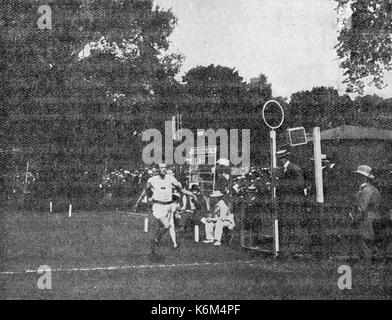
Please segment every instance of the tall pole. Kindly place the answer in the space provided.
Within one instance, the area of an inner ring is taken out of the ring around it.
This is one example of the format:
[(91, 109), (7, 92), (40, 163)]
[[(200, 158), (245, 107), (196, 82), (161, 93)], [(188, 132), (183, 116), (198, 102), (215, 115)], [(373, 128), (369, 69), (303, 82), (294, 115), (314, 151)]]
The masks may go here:
[(271, 195), (273, 215), (273, 221), (274, 219), (273, 228), (273, 233), (274, 251), (274, 255), (275, 259), (278, 255), (279, 249), (279, 238), (278, 217), (277, 212), (276, 189), (276, 173), (275, 171), (277, 166), (276, 153), (276, 131), (271, 129), (270, 134), (271, 157)]
[[(276, 189), (276, 175), (275, 168), (277, 167), (276, 152), (276, 130), (283, 124), (284, 120), (284, 111), (281, 105), (275, 100), (269, 100), (264, 104), (262, 112), (264, 123), (271, 129), (270, 134), (271, 172), (271, 199), (273, 215), (273, 240), (274, 254), (274, 258), (278, 258), (279, 248), (279, 237), (278, 214), (277, 208)], [(265, 115), (266, 109), (271, 104), (279, 107), (280, 118), (279, 124), (272, 124), (268, 122)]]
[(318, 227), (318, 231), (322, 248), (320, 248), (320, 251), (323, 250), (325, 242), (324, 239), (325, 239), (323, 229), (323, 210), (324, 198), (323, 187), (322, 164), (321, 140), (320, 128), (316, 126), (313, 130), (313, 141), (315, 173), (316, 198), (316, 204), (317, 202), (316, 208), (318, 216), (317, 215)]
[(321, 147), (321, 138), (320, 129), (319, 127), (315, 127), (314, 129), (313, 127), (313, 141), (315, 172), (316, 199), (317, 203), (324, 203), (323, 183), (322, 168), (322, 161), (321, 156), (322, 158)]

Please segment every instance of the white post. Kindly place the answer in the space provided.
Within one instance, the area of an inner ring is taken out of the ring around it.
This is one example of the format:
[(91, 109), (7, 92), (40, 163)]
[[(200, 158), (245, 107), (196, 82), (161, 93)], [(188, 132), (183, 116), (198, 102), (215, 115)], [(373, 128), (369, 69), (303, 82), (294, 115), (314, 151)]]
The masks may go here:
[(70, 204), (69, 207), (69, 211), (68, 216), (71, 217), (72, 215), (72, 204)]
[(49, 205), (50, 209), (50, 213), (52, 213), (52, 207), (53, 209), (52, 202), (51, 200)]
[(270, 137), (272, 140), (272, 164), (275, 168), (277, 166), (276, 153), (276, 132), (275, 130), (271, 130), (270, 133)]
[(275, 129), (270, 131), (271, 149), (271, 167), (272, 185), (271, 183), (272, 191), (272, 198), (274, 221), (273, 229), (274, 249), (274, 256), (276, 257), (278, 256), (279, 248), (279, 236), (278, 219), (277, 214), (276, 193), (276, 189), (275, 168), (277, 167), (276, 150), (276, 133)]
[(28, 160), (26, 167), (25, 182), (27, 185), (28, 176), (29, 166), (29, 162)]
[(313, 130), (313, 143), (314, 149), (315, 175), (316, 197), (316, 201), (318, 205), (317, 216), (318, 220), (319, 232), (321, 247), (324, 248), (325, 244), (325, 240), (323, 224), (323, 206), (324, 200), (323, 185), (322, 164), (321, 141), (321, 136), (319, 127), (315, 127)]
[(275, 234), (274, 238), (275, 244), (274, 242), (275, 254), (277, 257), (279, 250), (279, 243), (278, 220), (276, 219), (275, 218), (274, 225)]
[(320, 128), (316, 126), (313, 130), (313, 137), (314, 155), (315, 175), (316, 197), (316, 201), (319, 203), (324, 203), (323, 184), (322, 168), (321, 149), (321, 139)]
[(148, 224), (149, 222), (147, 216), (144, 220), (144, 232), (146, 232), (147, 234), (148, 230)]
[(199, 240), (199, 227), (200, 226), (196, 225), (194, 227), (194, 238), (195, 242), (197, 242), (198, 244)]
[[(275, 130), (271, 130), (270, 132), (271, 144), (271, 150), (272, 156), (271, 160), (272, 164), (272, 169), (274, 170), (277, 166), (276, 151), (276, 132)], [(272, 186), (273, 186), (273, 198), (276, 198), (276, 191), (275, 180)]]

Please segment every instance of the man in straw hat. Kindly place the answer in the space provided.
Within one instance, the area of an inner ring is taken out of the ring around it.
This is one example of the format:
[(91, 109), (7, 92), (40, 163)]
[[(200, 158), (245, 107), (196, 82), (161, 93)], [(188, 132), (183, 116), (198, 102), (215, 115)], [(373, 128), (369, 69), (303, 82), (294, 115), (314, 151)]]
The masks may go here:
[(136, 203), (133, 209), (136, 213), (139, 202), (149, 190), (152, 191), (152, 199), (153, 205), (152, 207), (153, 215), (157, 220), (158, 225), (157, 226), (156, 234), (153, 241), (152, 252), (154, 253), (160, 242), (160, 240), (164, 233), (168, 230), (173, 243), (173, 248), (178, 248), (178, 245), (176, 241), (176, 235), (173, 214), (173, 188), (174, 188), (183, 194), (193, 197), (195, 196), (189, 191), (183, 189), (181, 183), (179, 183), (175, 177), (171, 175), (167, 175), (166, 164), (162, 163), (159, 166), (158, 174), (149, 178), (146, 186)]
[(202, 241), (205, 243), (211, 243), (216, 246), (220, 246), (223, 232), (223, 228), (226, 227), (230, 230), (233, 230), (235, 226), (234, 215), (230, 212), (229, 208), (226, 204), (223, 199), (224, 194), (219, 191), (215, 191), (210, 195), (212, 208), (211, 209), (211, 214), (206, 218), (200, 220), (205, 224), (205, 228), (206, 240)]
[(358, 176), (359, 190), (356, 195), (356, 206), (352, 216), (353, 223), (359, 233), (360, 239), (360, 255), (366, 258), (373, 258), (376, 253), (374, 223), (381, 219), (379, 208), (381, 204), (381, 193), (372, 183), (374, 176), (372, 173), (372, 167), (365, 165), (360, 165), (355, 172)]

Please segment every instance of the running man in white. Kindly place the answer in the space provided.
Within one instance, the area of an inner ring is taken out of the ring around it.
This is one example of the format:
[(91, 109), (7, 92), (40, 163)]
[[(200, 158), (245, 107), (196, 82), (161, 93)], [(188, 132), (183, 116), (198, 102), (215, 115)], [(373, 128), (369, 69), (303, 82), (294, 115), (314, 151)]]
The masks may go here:
[(155, 237), (153, 243), (152, 251), (154, 252), (159, 243), (162, 236), (168, 230), (173, 243), (173, 247), (177, 249), (178, 245), (176, 239), (172, 206), (173, 198), (173, 187), (183, 194), (194, 197), (193, 193), (182, 188), (181, 184), (174, 176), (166, 174), (166, 164), (159, 164), (159, 174), (148, 179), (146, 186), (136, 203), (133, 209), (135, 213), (139, 204), (147, 192), (151, 190), (153, 194), (152, 197), (153, 207), (152, 205), (153, 216), (157, 219), (158, 225)]

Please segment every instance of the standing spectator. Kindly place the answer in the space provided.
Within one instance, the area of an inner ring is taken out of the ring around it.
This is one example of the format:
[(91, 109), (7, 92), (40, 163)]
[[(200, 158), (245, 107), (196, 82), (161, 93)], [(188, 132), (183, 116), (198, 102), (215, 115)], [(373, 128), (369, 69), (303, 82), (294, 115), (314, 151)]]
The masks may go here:
[(286, 150), (281, 150), (276, 153), (279, 167), (277, 178), (276, 196), (278, 201), (279, 211), (278, 209), (279, 228), (280, 238), (283, 243), (289, 241), (290, 234), (300, 230), (300, 222), (303, 216), (294, 213), (298, 212), (297, 207), (303, 207), (303, 203), (305, 194), (306, 186), (303, 171), (298, 165), (289, 160), (289, 152)]
[(372, 173), (372, 168), (366, 165), (360, 165), (355, 172), (358, 176), (359, 190), (356, 195), (356, 207), (354, 211), (353, 218), (354, 225), (358, 231), (360, 239), (361, 255), (365, 258), (372, 258), (376, 255), (375, 236), (374, 224), (381, 219), (379, 209), (381, 202), (381, 193), (372, 183), (374, 176)]
[(296, 199), (299, 195), (301, 199), (304, 194), (305, 184), (303, 170), (296, 164), (290, 161), (289, 158), (290, 153), (286, 150), (281, 150), (276, 153), (279, 167), (278, 178), (277, 196), (282, 197), (287, 197), (288, 195), (295, 196)]
[(228, 196), (230, 192), (231, 181), (230, 176), (231, 171), (229, 167), (229, 162), (227, 162), (222, 161), (227, 159), (220, 159), (217, 163), (216, 171), (217, 175), (216, 180), (216, 185), (215, 190), (217, 190), (224, 194), (226, 196)]

